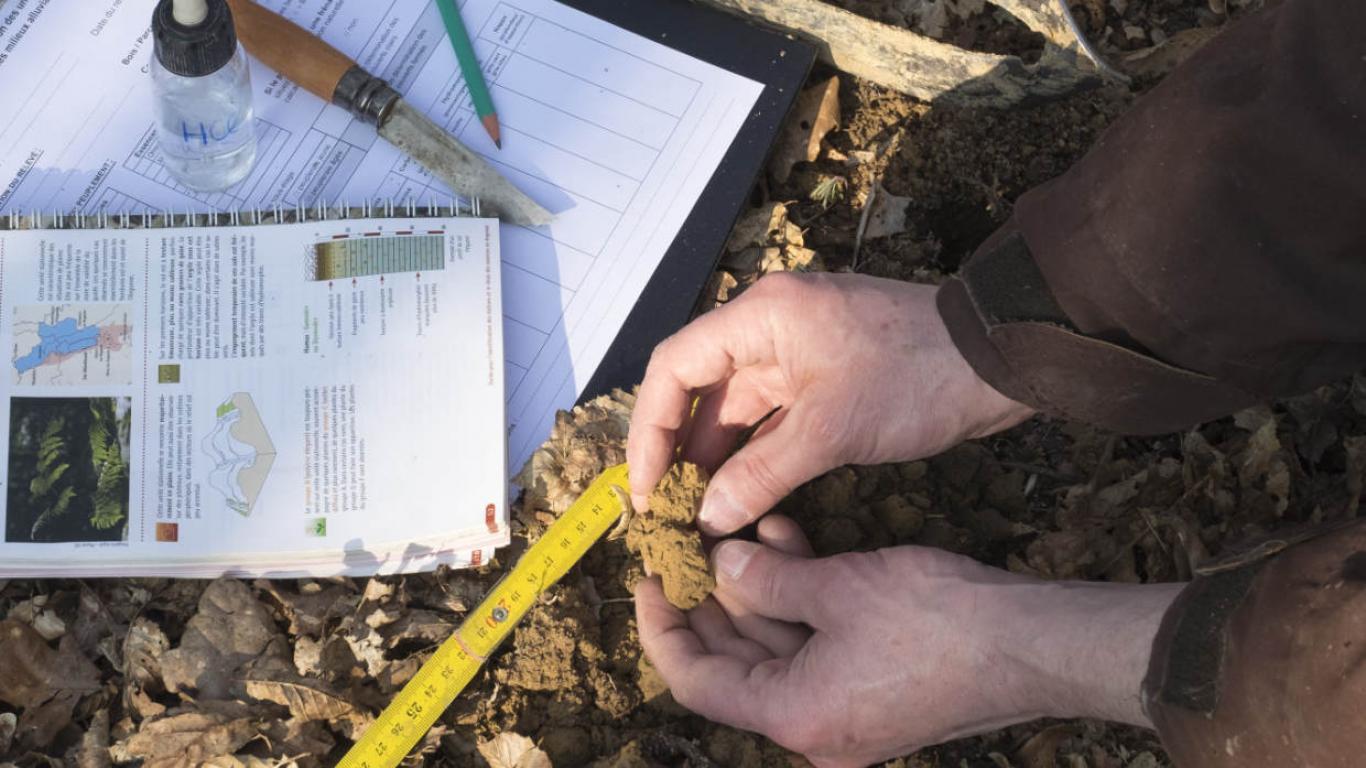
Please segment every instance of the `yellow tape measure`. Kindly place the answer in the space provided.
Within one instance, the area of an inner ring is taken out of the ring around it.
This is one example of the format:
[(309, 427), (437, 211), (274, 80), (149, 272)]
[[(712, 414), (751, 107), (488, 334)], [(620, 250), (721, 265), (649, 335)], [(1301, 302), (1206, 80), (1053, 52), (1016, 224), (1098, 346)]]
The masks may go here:
[(623, 464), (609, 468), (599, 475), (565, 514), (553, 523), (538, 541), (525, 552), (515, 566), (467, 616), (458, 629), (436, 651), (340, 761), (338, 768), (392, 768), (398, 765), (474, 677), (481, 666), (533, 606), (539, 594), (559, 580), (618, 519), (623, 505), (611, 487), (627, 488), (627, 467)]

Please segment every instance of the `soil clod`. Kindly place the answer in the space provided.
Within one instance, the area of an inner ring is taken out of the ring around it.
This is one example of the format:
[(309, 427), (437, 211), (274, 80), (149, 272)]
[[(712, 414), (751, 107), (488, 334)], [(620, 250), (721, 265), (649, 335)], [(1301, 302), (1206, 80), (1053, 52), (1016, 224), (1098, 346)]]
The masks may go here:
[(695, 522), (709, 478), (706, 472), (695, 465), (684, 462), (673, 466), (650, 497), (649, 510), (635, 513), (627, 533), (626, 546), (641, 557), (648, 571), (661, 577), (666, 597), (672, 605), (686, 611), (697, 606), (713, 591), (715, 585)]

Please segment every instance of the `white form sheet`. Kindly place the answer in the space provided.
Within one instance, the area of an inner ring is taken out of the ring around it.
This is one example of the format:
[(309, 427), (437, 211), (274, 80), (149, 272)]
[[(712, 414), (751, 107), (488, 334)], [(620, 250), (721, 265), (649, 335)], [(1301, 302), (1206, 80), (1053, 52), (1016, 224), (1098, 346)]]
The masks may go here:
[[(556, 409), (569, 407), (586, 384), (760, 95), (761, 85), (548, 0), (465, 0), (462, 11), (484, 66), (503, 129), (503, 150), (495, 150), (475, 117), (436, 7), (430, 0), (267, 0), (263, 3), (320, 35), (371, 71), (383, 76), (414, 104), (497, 167), (560, 218), (548, 228), (501, 227), (510, 467), (514, 472), (548, 435)], [(260, 147), (257, 166), (246, 180), (221, 194), (197, 194), (175, 183), (160, 163), (154, 139), (148, 65), (152, 47), (148, 27), (154, 0), (7, 0), (0, 7), (0, 211), (138, 212), (167, 208), (184, 212), (385, 200), (447, 203), (450, 191), (344, 111), (312, 96), (257, 64), (253, 70)]]

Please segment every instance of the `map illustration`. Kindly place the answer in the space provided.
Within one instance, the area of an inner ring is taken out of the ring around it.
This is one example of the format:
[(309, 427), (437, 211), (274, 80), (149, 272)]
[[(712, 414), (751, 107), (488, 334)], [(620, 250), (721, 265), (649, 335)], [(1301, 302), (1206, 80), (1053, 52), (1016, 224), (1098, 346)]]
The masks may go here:
[(209, 486), (223, 497), (227, 508), (243, 516), (249, 516), (254, 508), (276, 458), (276, 451), (250, 394), (238, 392), (232, 395), (216, 408), (216, 423), (201, 445), (212, 463), (208, 478)]
[(53, 305), (18, 305), (14, 312), (12, 361), (15, 386), (132, 385), (132, 308), (126, 304), (57, 304)]

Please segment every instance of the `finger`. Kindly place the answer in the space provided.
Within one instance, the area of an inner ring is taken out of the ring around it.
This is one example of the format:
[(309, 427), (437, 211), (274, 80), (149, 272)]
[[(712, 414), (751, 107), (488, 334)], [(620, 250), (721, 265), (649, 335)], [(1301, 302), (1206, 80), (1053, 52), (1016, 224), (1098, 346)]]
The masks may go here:
[(702, 397), (689, 423), (687, 437), (683, 439), (683, 457), (713, 473), (731, 451), (740, 435), (774, 409), (779, 403), (774, 393), (782, 388), (781, 371), (775, 366), (762, 365), (743, 368), (725, 382)]
[(647, 579), (636, 586), (637, 622), (642, 648), (678, 703), (709, 719), (743, 729), (762, 732), (776, 717), (778, 709), (787, 698), (783, 691), (787, 666), (786, 660), (771, 660), (755, 665), (734, 656), (707, 653), (701, 640), (688, 626), (687, 618), (666, 600), (659, 579)]
[(815, 554), (813, 548), (804, 532), (794, 520), (784, 515), (770, 514), (760, 519), (757, 529), (758, 537), (761, 543), (786, 554), (801, 558), (812, 558)]
[(720, 604), (715, 599), (708, 599), (686, 614), (689, 626), (698, 636), (707, 652), (718, 655), (727, 655), (739, 658), (751, 664), (757, 664), (775, 657), (765, 646), (755, 640), (740, 635)]
[(768, 658), (789, 658), (795, 656), (811, 637), (811, 630), (803, 625), (779, 620), (760, 615), (723, 587), (718, 587), (712, 596), (727, 615), (738, 638), (753, 643), (764, 650)]
[[(712, 595), (726, 612), (736, 633), (761, 645), (776, 657), (795, 656), (811, 637), (811, 630), (804, 625), (782, 621), (758, 614), (730, 593), (724, 585), (720, 585)], [(809, 542), (795, 522), (786, 516), (771, 514), (760, 520), (757, 531), (761, 543), (795, 557), (810, 558), (813, 554)]]
[(718, 589), (757, 615), (792, 623), (804, 623), (818, 629), (823, 596), (828, 593), (824, 561), (795, 557), (763, 545), (731, 538), (718, 544), (712, 552)]
[(699, 512), (699, 526), (711, 535), (729, 534), (758, 519), (801, 484), (836, 466), (833, 447), (822, 437), (829, 431), (812, 428), (813, 416), (809, 406), (799, 402), (789, 410), (778, 413), (770, 423), (777, 422), (773, 428), (761, 431), (717, 470), (709, 485)]
[(627, 456), (631, 469), (632, 502), (641, 509), (646, 509), (649, 493), (664, 474), (677, 444), (677, 432), (687, 420), (691, 397), (694, 391), (712, 387), (728, 379), (737, 369), (773, 360), (772, 337), (767, 316), (767, 303), (755, 294), (748, 292), (734, 301), (702, 316), (656, 347), (648, 365), (633, 411), (628, 437)]

